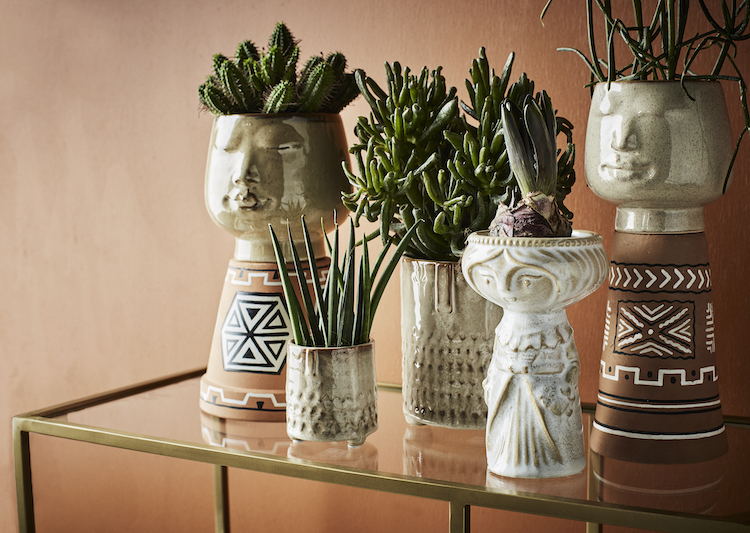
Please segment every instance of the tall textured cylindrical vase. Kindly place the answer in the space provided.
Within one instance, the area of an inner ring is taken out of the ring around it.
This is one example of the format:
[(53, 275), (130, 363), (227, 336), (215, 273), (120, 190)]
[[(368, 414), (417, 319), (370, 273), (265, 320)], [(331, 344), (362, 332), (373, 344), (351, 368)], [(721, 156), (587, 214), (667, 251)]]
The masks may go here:
[(718, 82), (668, 82), (622, 82), (595, 86), (587, 131), (586, 176), (591, 190), (617, 206), (609, 279), (609, 288), (600, 372), (598, 402), (590, 441), (592, 450), (602, 456), (637, 463), (690, 463), (718, 458), (728, 450), (718, 390), (717, 349), (708, 248), (704, 231), (703, 206), (720, 197), (729, 183), (727, 176), (733, 147), (723, 92)]
[(497, 327), (492, 361), (484, 382), (485, 398), (488, 408), (486, 447), (488, 471), (501, 476), (523, 478), (563, 477), (579, 473), (586, 465), (586, 458), (578, 382), (580, 371), (579, 357), (565, 309), (596, 290), (606, 278), (607, 257), (600, 236), (590, 232), (574, 231), (572, 237), (550, 238), (531, 238), (491, 236), (486, 231), (470, 234), (462, 260), (463, 271), (471, 287), (484, 297), (504, 307), (504, 316)]
[[(320, 275), (324, 277), (330, 260), (326, 258), (325, 233), (333, 229), (335, 213), (342, 219), (347, 213), (341, 201), (341, 192), (350, 188), (340, 163), (348, 160), (348, 149), (341, 116), (325, 114), (232, 115), (216, 117), (210, 141), (205, 182), (206, 207), (214, 222), (235, 237), (235, 254), (228, 267), (218, 313), (207, 371), (201, 381), (201, 409), (218, 417), (266, 421), (285, 419), (286, 400), (285, 395), (287, 345), (292, 336), (269, 230), (269, 223), (277, 231), (286, 257), (292, 257), (286, 233), (290, 227), (297, 250), (306, 250), (299, 218), (306, 216)], [(311, 283), (309, 269), (305, 275)]]
[(484, 402), (482, 384), (491, 358), (494, 339), (494, 331), (502, 316), (502, 308), (486, 300), (471, 289), (464, 279), (459, 263), (421, 260), (404, 257), (401, 262), (402, 393), (404, 414), (408, 422), (461, 429), (485, 429), (488, 408)]

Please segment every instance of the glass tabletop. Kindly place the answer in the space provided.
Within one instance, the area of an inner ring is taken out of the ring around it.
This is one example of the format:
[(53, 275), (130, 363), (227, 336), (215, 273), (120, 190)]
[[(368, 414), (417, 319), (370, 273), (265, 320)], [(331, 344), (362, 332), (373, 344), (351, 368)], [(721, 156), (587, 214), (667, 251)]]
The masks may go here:
[[(350, 448), (346, 443), (294, 442), (287, 436), (285, 422), (253, 422), (221, 419), (204, 413), (199, 408), (199, 377), (192, 378), (63, 414), (53, 419), (58, 422), (86, 426), (227, 450), (239, 455), (279, 457), (291, 462), (353, 469), (378, 476), (412, 480), (418, 479), (478, 488), (490, 494), (530, 496), (550, 500), (600, 505), (604, 511), (631, 510), (661, 513), (667, 516), (716, 517), (721, 524), (750, 525), (750, 427), (733, 424), (727, 426), (729, 453), (720, 459), (705, 463), (686, 465), (644, 465), (620, 462), (590, 453), (587, 468), (578, 475), (562, 478), (536, 480), (497, 477), (486, 470), (484, 430), (459, 430), (407, 423), (402, 413), (401, 393), (397, 387), (382, 386), (378, 393), (378, 429), (359, 448)], [(584, 434), (588, 434), (591, 416), (584, 413)]]

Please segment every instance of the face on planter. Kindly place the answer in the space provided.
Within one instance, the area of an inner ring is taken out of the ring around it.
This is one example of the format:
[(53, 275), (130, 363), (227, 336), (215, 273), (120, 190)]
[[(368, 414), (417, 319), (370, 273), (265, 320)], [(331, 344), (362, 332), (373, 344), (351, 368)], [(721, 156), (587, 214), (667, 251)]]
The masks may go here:
[(232, 129), (218, 130), (209, 156), (209, 168), (207, 178), (206, 200), (210, 211), (222, 226), (240, 233), (254, 230), (267, 231), (268, 214), (293, 211), (294, 204), (304, 202), (301, 174), (307, 162), (307, 152), (304, 138), (290, 125), (280, 121), (266, 122), (253, 121), (253, 117), (238, 116)]
[(629, 86), (613, 85), (598, 105), (592, 108), (588, 127), (598, 129), (600, 136), (598, 178), (603, 182), (614, 184), (627, 182), (631, 184), (644, 183), (656, 184), (665, 181), (669, 176), (672, 165), (674, 133), (676, 129), (671, 118), (674, 114), (669, 102), (664, 99), (656, 98), (653, 92), (643, 93), (629, 90)]
[(560, 291), (559, 283), (552, 272), (540, 266), (524, 262), (522, 258), (516, 258), (507, 250), (486, 262), (477, 265), (471, 269), (472, 280), (484, 297), (506, 309), (542, 310), (553, 302)]

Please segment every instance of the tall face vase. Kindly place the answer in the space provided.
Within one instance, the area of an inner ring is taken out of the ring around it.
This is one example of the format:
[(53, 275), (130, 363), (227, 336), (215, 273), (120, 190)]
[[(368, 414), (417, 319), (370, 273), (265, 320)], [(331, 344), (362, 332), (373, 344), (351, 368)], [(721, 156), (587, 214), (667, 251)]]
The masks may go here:
[(725, 101), (720, 84), (713, 82), (686, 82), (684, 89), (679, 82), (622, 82), (595, 86), (587, 130), (585, 164), (588, 185), (597, 195), (617, 205), (609, 278), (609, 287), (596, 413), (590, 442), (592, 450), (605, 457), (639, 463), (689, 463), (713, 459), (725, 453), (727, 448), (718, 390), (717, 348), (712, 296), (712, 279), (704, 230), (703, 206), (720, 197), (724, 189), (733, 147)]
[[(269, 232), (269, 223), (278, 232), (286, 258), (292, 256), (285, 234), (289, 223), (297, 250), (306, 250), (299, 221), (303, 214), (307, 219), (320, 276), (326, 275), (330, 259), (326, 258), (325, 233), (333, 229), (334, 212), (345, 213), (340, 194), (349, 187), (341, 166), (341, 161), (348, 161), (348, 150), (342, 122), (338, 115), (309, 114), (305, 115), (233, 115), (216, 117), (209, 149), (205, 185), (205, 198), (208, 211), (215, 223), (235, 237), (235, 253), (228, 266), (216, 321), (207, 370), (201, 381), (201, 410), (222, 418), (268, 421), (284, 421), (286, 408), (285, 390), (287, 347), (292, 335), (282, 287)], [(312, 283), (309, 265), (304, 262), (306, 282)], [(286, 267), (294, 277), (293, 263)]]

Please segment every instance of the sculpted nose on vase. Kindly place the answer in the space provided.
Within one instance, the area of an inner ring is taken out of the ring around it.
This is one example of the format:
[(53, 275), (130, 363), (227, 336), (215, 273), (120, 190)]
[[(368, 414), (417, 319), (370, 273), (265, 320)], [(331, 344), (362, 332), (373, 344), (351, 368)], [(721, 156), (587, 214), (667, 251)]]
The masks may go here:
[(631, 151), (636, 149), (638, 142), (637, 133), (635, 125), (635, 119), (624, 116), (619, 116), (612, 129), (610, 146), (615, 150), (623, 152)]
[(248, 182), (259, 182), (259, 172), (255, 162), (256, 158), (253, 149), (247, 151), (244, 155), (240, 172), (240, 180)]

